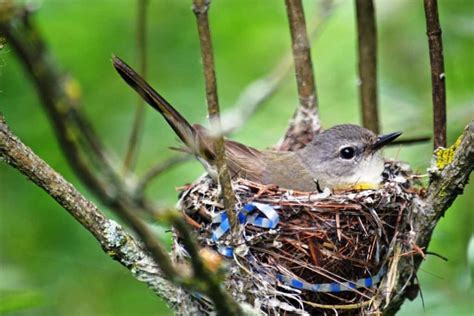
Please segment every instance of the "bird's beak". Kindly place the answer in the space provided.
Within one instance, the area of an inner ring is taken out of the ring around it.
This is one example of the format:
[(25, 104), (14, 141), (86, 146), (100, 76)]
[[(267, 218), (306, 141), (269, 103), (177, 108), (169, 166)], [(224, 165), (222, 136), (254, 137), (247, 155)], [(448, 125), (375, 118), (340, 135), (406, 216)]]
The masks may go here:
[(398, 131), (399, 132), (395, 132), (388, 134), (378, 136), (377, 140), (376, 141), (372, 146), (372, 150), (375, 151), (380, 149), (381, 148), (394, 140), (402, 134), (402, 132)]

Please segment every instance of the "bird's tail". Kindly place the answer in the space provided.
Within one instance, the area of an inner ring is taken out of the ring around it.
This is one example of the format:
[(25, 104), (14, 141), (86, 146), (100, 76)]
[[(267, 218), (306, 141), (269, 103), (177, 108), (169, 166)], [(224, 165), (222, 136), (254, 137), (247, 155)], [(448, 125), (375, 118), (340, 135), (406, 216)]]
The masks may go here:
[(193, 153), (199, 155), (207, 160), (212, 159), (212, 151), (209, 147), (208, 142), (204, 140), (202, 135), (177, 111), (157, 92), (133, 69), (117, 56), (113, 56), (112, 59), (114, 67), (127, 84), (133, 88), (144, 100), (162, 115), (178, 136)]

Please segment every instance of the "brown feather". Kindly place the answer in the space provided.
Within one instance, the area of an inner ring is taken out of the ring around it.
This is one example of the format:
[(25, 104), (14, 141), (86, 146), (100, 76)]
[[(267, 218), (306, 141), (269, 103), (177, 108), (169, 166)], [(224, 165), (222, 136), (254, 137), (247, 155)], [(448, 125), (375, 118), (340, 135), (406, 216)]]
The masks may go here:
[(150, 105), (156, 110), (162, 114), (165, 119), (183, 142), (191, 149), (193, 153), (201, 156), (206, 159), (212, 159), (212, 154), (207, 142), (203, 141), (200, 133), (197, 133), (195, 128), (189, 124), (185, 118), (177, 111), (157, 92), (132, 68), (117, 56), (113, 56), (113, 65), (121, 77)]

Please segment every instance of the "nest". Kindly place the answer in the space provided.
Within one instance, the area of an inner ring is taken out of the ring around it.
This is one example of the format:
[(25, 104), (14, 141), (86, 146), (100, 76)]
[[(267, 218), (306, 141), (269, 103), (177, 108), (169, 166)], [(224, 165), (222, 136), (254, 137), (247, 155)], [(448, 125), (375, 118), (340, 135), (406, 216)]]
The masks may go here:
[[(211, 247), (226, 257), (228, 275), (226, 285), (237, 299), (251, 304), (266, 314), (307, 314), (338, 313), (355, 314), (375, 312), (375, 299), (387, 296), (387, 292), (393, 292), (394, 284), (388, 284), (387, 277), (393, 267), (395, 249), (403, 255), (412, 255), (409, 219), (420, 192), (408, 167), (399, 162), (386, 162), (383, 183), (379, 190), (355, 190), (340, 192), (299, 192), (258, 184), (239, 178), (233, 184), (237, 199), (237, 209), (247, 211), (241, 212), (238, 240), (222, 225), (225, 218), (223, 207), (218, 201), (219, 191), (214, 182), (206, 175), (182, 190), (179, 204), (188, 221), (194, 227), (201, 245)], [(270, 213), (279, 215), (276, 224), (266, 217), (261, 207), (270, 209)], [(175, 254), (178, 258), (184, 254), (177, 238), (175, 245)]]

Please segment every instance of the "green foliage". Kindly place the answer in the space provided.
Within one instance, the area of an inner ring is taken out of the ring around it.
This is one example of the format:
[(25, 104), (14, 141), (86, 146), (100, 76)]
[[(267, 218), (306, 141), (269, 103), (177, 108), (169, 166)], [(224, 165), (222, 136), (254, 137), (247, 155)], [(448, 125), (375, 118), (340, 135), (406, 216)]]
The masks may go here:
[[(17, 315), (161, 315), (170, 313), (145, 285), (134, 280), (127, 271), (104, 254), (93, 238), (43, 192), (4, 164), (0, 164), (0, 290), (18, 293), (8, 299), (0, 295), (0, 312), (15, 309)], [(72, 1), (43, 0), (35, 18), (62, 68), (72, 74), (80, 84), (82, 106), (107, 145), (123, 157), (136, 103), (136, 95), (128, 89), (112, 69), (110, 59), (113, 52), (136, 66), (135, 31), (135, 2), (78, 0)], [(428, 134), (431, 130), (431, 90), (427, 43), (422, 1), (376, 1), (379, 32), (379, 83), (383, 131), (404, 130), (406, 136)], [(291, 46), (283, 1), (213, 1), (211, 15), (221, 108), (229, 109), (247, 83), (269, 72)], [(203, 122), (205, 118), (204, 88), (195, 20), (190, 8), (191, 1), (154, 0), (149, 3), (149, 77), (152, 84), (192, 122)], [(473, 296), (473, 263), (468, 264), (467, 246), (473, 232), (474, 188), (471, 184), (444, 217), (434, 234), (429, 250), (448, 257), (448, 263), (430, 255), (418, 273), (428, 315), (468, 314)], [(358, 108), (355, 24), (353, 2), (345, 1), (338, 5), (329, 21), (313, 44), (313, 55), (322, 121), (325, 127), (344, 122), (359, 123)], [(51, 165), (90, 197), (66, 164), (35, 90), (8, 44), (0, 52), (0, 107), (13, 131)], [(440, 13), (445, 50), (448, 103), (448, 140), (451, 145), (469, 120), (474, 117), (473, 95), (474, 74), (472, 61), (473, 41), (472, 15), (474, 2), (467, 0), (440, 0)], [(272, 145), (280, 138), (297, 102), (294, 79), (290, 76), (281, 89), (233, 138), (260, 148)], [(140, 175), (153, 164), (173, 154), (166, 147), (176, 145), (175, 136), (158, 115), (147, 108), (144, 137), (137, 169)], [(177, 197), (175, 187), (191, 181), (204, 171), (196, 162), (189, 162), (165, 174), (155, 181), (146, 193), (150, 197), (172, 206)], [(408, 161), (422, 173), (429, 165), (432, 153), (430, 144), (387, 150), (386, 155)], [(418, 299), (403, 306), (401, 315), (411, 315), (423, 311)], [(310, 23), (319, 9), (315, 1), (305, 1), (307, 19)]]
[(10, 291), (0, 290), (0, 313), (4, 313), (22, 310), (25, 309), (32, 308), (44, 305), (44, 298), (40, 292), (30, 291)]

